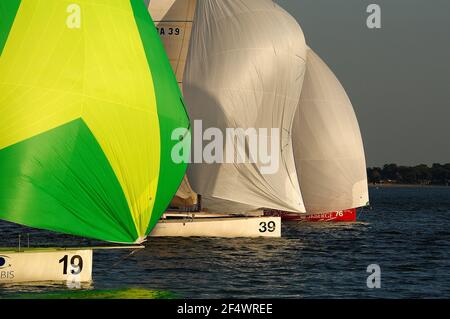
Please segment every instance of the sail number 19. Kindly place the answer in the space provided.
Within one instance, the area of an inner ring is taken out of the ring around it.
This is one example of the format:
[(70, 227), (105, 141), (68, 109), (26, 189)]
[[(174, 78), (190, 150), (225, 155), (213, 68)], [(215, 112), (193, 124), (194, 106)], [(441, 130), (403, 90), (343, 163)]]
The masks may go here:
[(260, 226), (259, 231), (260, 233), (271, 232), (271, 233), (275, 231), (276, 229), (276, 223), (273, 221), (269, 221), (271, 222), (262, 222), (258, 225)]
[[(78, 255), (74, 255), (70, 260), (70, 264), (72, 268), (70, 272), (71, 272), (72, 275), (77, 275), (81, 273), (83, 268), (83, 261), (82, 257)], [(68, 265), (69, 257), (70, 256), (66, 255), (58, 261), (60, 262), (58, 263), (63, 263), (63, 274), (67, 276), (68, 269)]]

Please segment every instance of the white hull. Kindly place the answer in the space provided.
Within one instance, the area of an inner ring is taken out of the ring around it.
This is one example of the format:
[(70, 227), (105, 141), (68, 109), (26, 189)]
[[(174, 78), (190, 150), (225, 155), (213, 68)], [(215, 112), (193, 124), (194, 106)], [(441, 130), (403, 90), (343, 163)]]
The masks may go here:
[[(194, 218), (187, 217), (187, 214), (179, 214), (180, 219), (161, 219), (151, 233), (149, 237), (214, 237), (233, 238), (246, 237), (250, 238), (263, 237), (281, 237), (281, 217), (226, 217), (209, 214), (196, 213)], [(170, 217), (174, 217), (175, 214), (170, 214)]]
[(81, 282), (88, 282), (92, 280), (92, 258), (93, 254), (91, 249), (83, 250), (43, 249), (25, 249), (21, 252), (13, 251), (0, 251), (0, 284), (5, 283), (16, 283), (46, 281), (56, 281), (67, 282), (68, 285), (72, 284), (76, 285)]

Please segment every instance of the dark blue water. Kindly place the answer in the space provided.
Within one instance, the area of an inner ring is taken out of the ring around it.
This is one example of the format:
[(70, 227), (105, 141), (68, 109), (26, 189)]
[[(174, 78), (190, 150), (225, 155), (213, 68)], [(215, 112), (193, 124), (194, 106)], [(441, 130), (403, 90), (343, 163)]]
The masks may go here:
[[(373, 210), (364, 212), (360, 217), (360, 222), (349, 224), (323, 224), (283, 223), (283, 239), (206, 239), (202, 238), (182, 239), (150, 239), (146, 248), (125, 259), (126, 251), (99, 251), (94, 254), (94, 282), (87, 289), (145, 288), (173, 292), (179, 297), (196, 298), (249, 297), (274, 298), (347, 298), (351, 297), (420, 298), (450, 297), (450, 187), (437, 188), (371, 188), (370, 193)], [(0, 222), (0, 246), (9, 246), (17, 244), (17, 233), (31, 233), (31, 246), (58, 245), (91, 245), (97, 243), (67, 236), (50, 234), (42, 231), (30, 230)], [(64, 285), (42, 285), (33, 285), (0, 286), (0, 296), (29, 292), (43, 292), (67, 290)], [(381, 268), (381, 289), (369, 289), (365, 283), (368, 275), (366, 271), (368, 264), (378, 264)]]

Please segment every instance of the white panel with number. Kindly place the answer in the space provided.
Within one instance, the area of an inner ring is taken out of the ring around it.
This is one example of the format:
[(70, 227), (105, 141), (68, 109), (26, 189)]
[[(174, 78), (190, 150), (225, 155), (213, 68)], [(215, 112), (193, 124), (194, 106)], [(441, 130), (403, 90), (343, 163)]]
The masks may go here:
[(150, 235), (152, 237), (220, 237), (227, 238), (246, 237), (250, 238), (263, 237), (281, 237), (281, 221), (280, 217), (229, 217), (225, 218), (205, 217), (201, 215), (208, 216), (208, 214), (202, 213), (196, 213), (194, 218), (190, 219), (160, 220)]
[(40, 251), (26, 250), (23, 252), (0, 252), (0, 279), (0, 283), (34, 282), (39, 281), (54, 281), (77, 282), (87, 282), (92, 280), (92, 250), (62, 250)]

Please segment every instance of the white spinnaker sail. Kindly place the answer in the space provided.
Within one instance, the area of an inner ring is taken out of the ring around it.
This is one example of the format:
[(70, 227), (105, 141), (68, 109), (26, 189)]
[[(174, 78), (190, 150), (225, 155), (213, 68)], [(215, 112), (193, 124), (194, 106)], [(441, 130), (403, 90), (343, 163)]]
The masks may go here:
[(173, 69), (182, 90), (182, 82), (191, 35), (193, 21), (197, 0), (149, 0), (148, 9), (157, 27)]
[(305, 206), (308, 213), (315, 213), (335, 211), (365, 206), (369, 202), (364, 149), (359, 126), (351, 103), (344, 89), (337, 78), (324, 62), (310, 49), (308, 49), (306, 74), (298, 109), (294, 121), (293, 137), (294, 153), (299, 180)]
[[(255, 128), (279, 128), (281, 137), (278, 141), (282, 151), (278, 153), (279, 169), (275, 174), (267, 175), (261, 174), (261, 163), (248, 164), (191, 164), (187, 173), (193, 190), (206, 197), (226, 200), (249, 206), (299, 212), (305, 211), (298, 181), (293, 155), (291, 135), (293, 120), (299, 99), (305, 70), (306, 46), (302, 30), (296, 21), (285, 11), (270, 0), (204, 0), (198, 2), (184, 77), (184, 94), (191, 121), (202, 120), (204, 129), (210, 127), (220, 128), (224, 134), (226, 128)], [(193, 145), (193, 154), (199, 145)]]
[[(197, 0), (151, 0), (146, 2), (148, 3), (148, 10), (154, 21), (157, 28), (176, 77), (181, 89), (182, 89), (182, 82), (191, 35), (193, 21)], [(186, 176), (170, 206), (192, 206), (197, 204), (197, 196), (191, 188)]]

